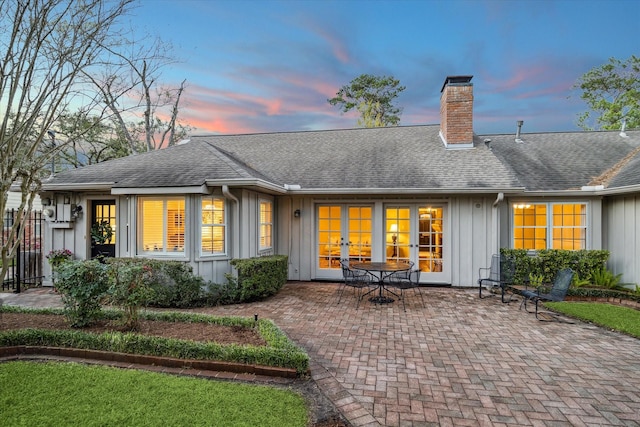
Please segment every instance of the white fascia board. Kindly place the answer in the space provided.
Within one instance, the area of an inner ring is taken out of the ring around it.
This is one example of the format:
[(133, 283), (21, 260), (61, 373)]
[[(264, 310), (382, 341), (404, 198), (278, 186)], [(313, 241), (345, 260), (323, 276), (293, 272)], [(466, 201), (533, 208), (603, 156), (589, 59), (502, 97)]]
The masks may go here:
[(67, 183), (55, 184), (51, 184), (43, 183), (40, 189), (40, 192), (63, 191), (77, 192), (78, 191), (92, 191), (97, 190), (102, 191), (111, 189), (115, 183), (113, 182), (102, 182), (98, 183), (79, 183), (71, 184)]
[(524, 191), (516, 193), (512, 192), (505, 193), (505, 196), (514, 197), (512, 196), (527, 197), (578, 197), (593, 196), (597, 196), (601, 195), (601, 191), (568, 190), (559, 190), (557, 191)]
[(112, 188), (111, 193), (113, 195), (132, 195), (136, 194), (143, 195), (172, 194), (210, 194), (210, 191), (206, 185), (202, 185), (200, 186), (168, 187), (146, 187), (138, 188), (134, 187)]
[(636, 193), (640, 193), (640, 185), (629, 185), (629, 186), (606, 188), (605, 189), (596, 191), (597, 194), (604, 195), (614, 195)]
[(304, 189), (288, 192), (294, 194), (323, 194), (346, 195), (366, 195), (370, 194), (374, 195), (387, 194), (476, 194), (488, 194), (521, 192), (525, 188), (515, 188), (511, 187), (509, 188), (419, 188), (343, 188), (339, 189), (331, 188)]
[(264, 180), (258, 179), (246, 179), (242, 178), (240, 179), (232, 179), (210, 180), (205, 180), (205, 185), (209, 187), (219, 187), (226, 185), (229, 187), (256, 187), (273, 192), (284, 194), (288, 192), (284, 187), (284, 186), (271, 183)]

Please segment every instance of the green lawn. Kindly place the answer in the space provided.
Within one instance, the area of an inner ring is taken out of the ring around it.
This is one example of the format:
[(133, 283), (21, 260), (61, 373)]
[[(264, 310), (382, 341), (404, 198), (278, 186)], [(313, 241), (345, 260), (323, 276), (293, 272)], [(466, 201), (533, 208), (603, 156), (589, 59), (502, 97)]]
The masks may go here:
[(0, 425), (7, 426), (247, 426), (306, 426), (308, 421), (307, 409), (303, 397), (291, 391), (269, 387), (174, 376), (143, 371), (120, 369), (101, 366), (88, 366), (74, 363), (17, 361), (0, 364)]
[(596, 324), (605, 328), (625, 333), (635, 337), (640, 338), (640, 311), (631, 308), (601, 303), (575, 302), (557, 302), (553, 303), (549, 302), (544, 304), (549, 308), (565, 315)]

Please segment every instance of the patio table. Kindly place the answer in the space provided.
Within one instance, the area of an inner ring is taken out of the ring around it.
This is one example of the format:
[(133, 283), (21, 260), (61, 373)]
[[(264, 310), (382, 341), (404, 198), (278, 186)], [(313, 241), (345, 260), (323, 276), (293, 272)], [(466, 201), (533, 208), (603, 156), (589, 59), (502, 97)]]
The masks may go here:
[(369, 298), (369, 301), (380, 304), (387, 304), (395, 301), (393, 298), (383, 295), (383, 289), (386, 289), (390, 293), (398, 297), (398, 295), (384, 287), (384, 279), (396, 272), (409, 270), (411, 267), (408, 263), (391, 261), (393, 262), (369, 262), (355, 263), (351, 265), (351, 268), (359, 270), (365, 271), (378, 280), (378, 286), (365, 294), (363, 297), (370, 293), (374, 292), (378, 289), (378, 295)]

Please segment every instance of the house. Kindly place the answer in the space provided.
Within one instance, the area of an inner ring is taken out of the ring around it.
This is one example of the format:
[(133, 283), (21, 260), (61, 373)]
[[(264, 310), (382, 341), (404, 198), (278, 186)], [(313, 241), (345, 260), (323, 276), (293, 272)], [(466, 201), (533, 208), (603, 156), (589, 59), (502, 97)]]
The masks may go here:
[(109, 244), (115, 256), (172, 259), (191, 263), (196, 273), (219, 284), (230, 271), (229, 259), (278, 254), (289, 255), (289, 280), (341, 280), (340, 259), (384, 261), (391, 259), (413, 260), (422, 270), (421, 280), (424, 284), (474, 286), (478, 272), (501, 247), (516, 248), (606, 249), (611, 250), (610, 269), (623, 275), (623, 281), (639, 283), (640, 227), (640, 131), (612, 132), (521, 133), (519, 125), (513, 134), (477, 135), (473, 132), (473, 87), (471, 76), (449, 76), (441, 88), (441, 123), (437, 125), (194, 137), (186, 144), (59, 173), (43, 184), (41, 196), (48, 216), (44, 250), (68, 248), (81, 260), (99, 254), (91, 240), (91, 224), (109, 222), (114, 232)]

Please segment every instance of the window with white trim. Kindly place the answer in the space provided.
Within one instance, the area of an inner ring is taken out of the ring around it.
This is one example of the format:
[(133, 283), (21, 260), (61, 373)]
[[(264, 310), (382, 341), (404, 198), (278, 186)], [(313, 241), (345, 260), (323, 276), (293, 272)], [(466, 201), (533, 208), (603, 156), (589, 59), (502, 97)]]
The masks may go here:
[(138, 227), (137, 252), (142, 253), (180, 255), (184, 255), (185, 227), (185, 197), (139, 197), (138, 202)]
[(222, 255), (226, 254), (226, 231), (227, 229), (225, 207), (225, 202), (224, 198), (207, 196), (208, 197), (202, 197), (201, 204), (201, 255)]
[(266, 200), (260, 200), (259, 205), (260, 212), (259, 213), (259, 239), (260, 245), (259, 250), (263, 250), (272, 249), (273, 245), (273, 205), (272, 201)]
[(525, 203), (515, 203), (512, 208), (513, 216), (513, 248), (530, 250), (551, 249), (579, 250), (586, 249), (587, 223), (586, 213), (587, 205), (583, 203)]

